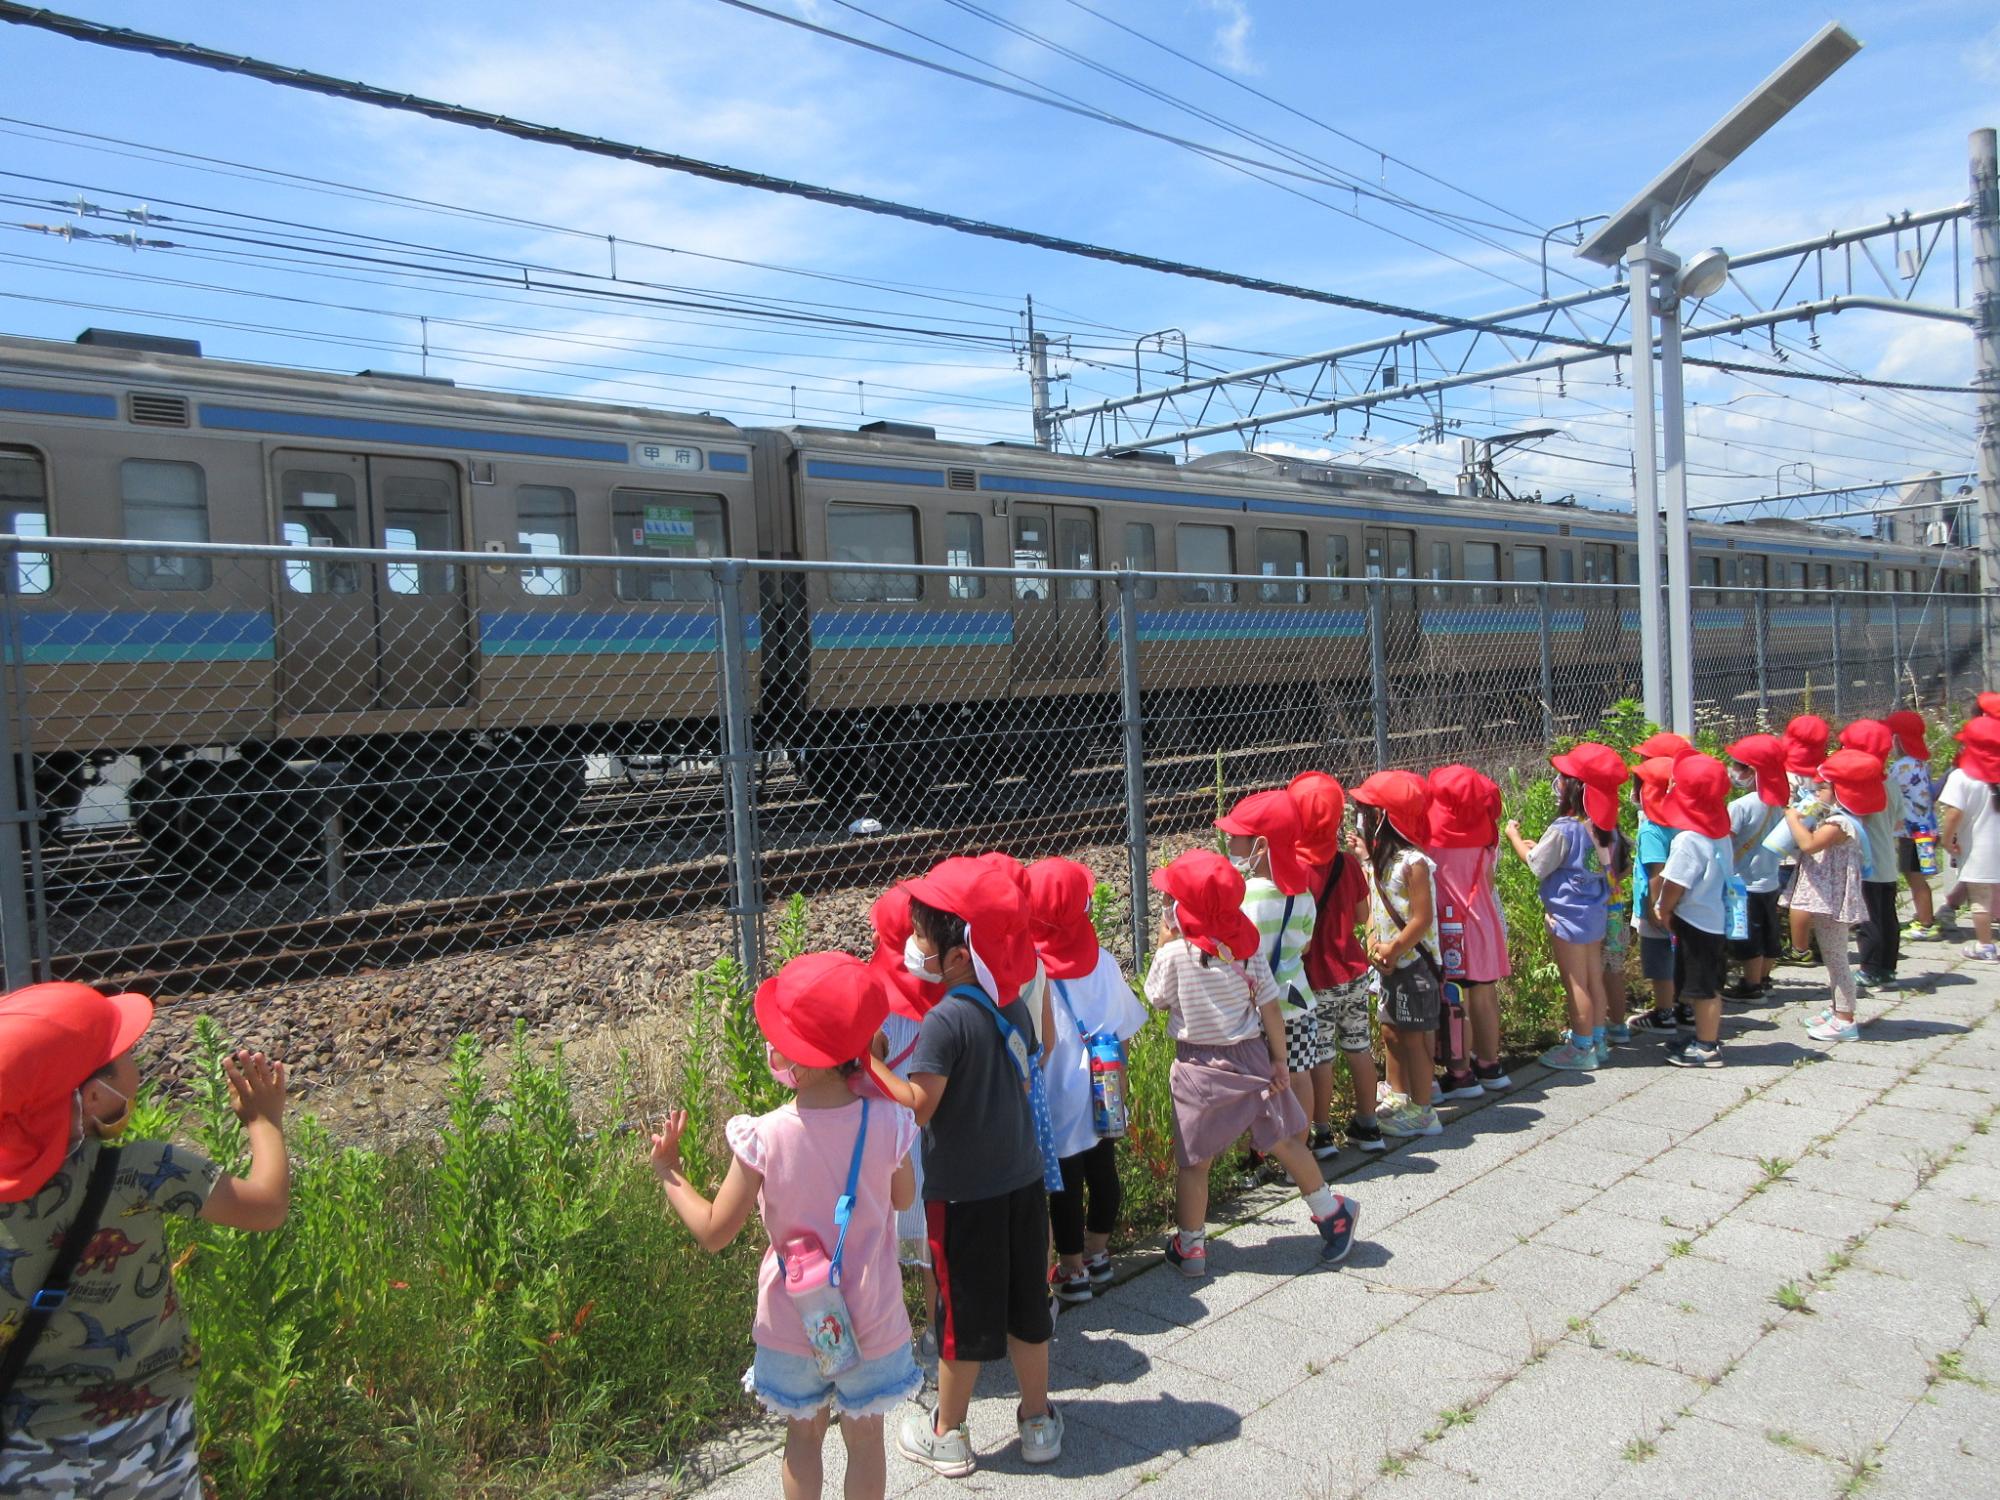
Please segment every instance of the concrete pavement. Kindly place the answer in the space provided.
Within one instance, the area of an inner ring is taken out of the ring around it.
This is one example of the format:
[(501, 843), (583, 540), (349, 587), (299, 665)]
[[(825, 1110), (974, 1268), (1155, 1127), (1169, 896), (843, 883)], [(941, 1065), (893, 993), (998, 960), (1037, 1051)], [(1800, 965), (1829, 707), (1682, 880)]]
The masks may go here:
[[(1061, 1317), (1052, 1350), (1055, 1396), (1068, 1425), (1064, 1457), (1046, 1470), (1019, 1462), (1010, 1376), (990, 1369), (970, 1418), (979, 1471), (952, 1482), (889, 1453), (891, 1495), (1001, 1495), (1054, 1481), (1080, 1500), (1188, 1497), (1575, 1497), (2000, 1495), (2000, 1128), (2000, 966), (1961, 961), (1955, 944), (1917, 943), (1904, 959), (1905, 988), (1862, 999), (1863, 1040), (1833, 1047), (1806, 1040), (1797, 1003), (1729, 1008), (1723, 1070), (1670, 1069), (1657, 1042), (1636, 1046), (1590, 1076), (1517, 1069), (1515, 1090), (1459, 1109), (1441, 1137), (1404, 1144), (1374, 1161), (1342, 1155), (1342, 1187), (1362, 1204), (1361, 1242), (1344, 1268), (1321, 1268), (1303, 1207), (1292, 1194), (1211, 1240), (1211, 1277), (1199, 1283), (1159, 1264)], [(621, 1485), (625, 1499), (697, 1491), (707, 1500), (764, 1500), (780, 1491), (775, 1453), (724, 1471), (713, 1453), (698, 1476)], [(1777, 999), (1823, 998), (1818, 971), (1785, 970)], [(829, 1445), (828, 1494), (838, 1494), (838, 1441)]]

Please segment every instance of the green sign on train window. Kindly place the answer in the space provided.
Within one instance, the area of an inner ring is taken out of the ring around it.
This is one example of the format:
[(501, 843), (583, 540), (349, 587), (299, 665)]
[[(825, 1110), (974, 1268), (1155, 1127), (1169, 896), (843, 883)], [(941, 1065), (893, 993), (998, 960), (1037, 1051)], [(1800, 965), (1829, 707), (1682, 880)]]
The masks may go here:
[(689, 552), (693, 550), (696, 536), (694, 514), (691, 508), (683, 507), (647, 505), (644, 509), (642, 531), (644, 545), (650, 550)]

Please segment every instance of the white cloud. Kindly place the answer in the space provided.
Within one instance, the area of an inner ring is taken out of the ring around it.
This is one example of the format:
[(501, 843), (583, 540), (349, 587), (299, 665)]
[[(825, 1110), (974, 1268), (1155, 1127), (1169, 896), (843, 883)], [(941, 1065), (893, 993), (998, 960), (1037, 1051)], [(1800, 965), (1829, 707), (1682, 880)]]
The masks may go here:
[(1250, 53), (1250, 38), (1253, 22), (1246, 0), (1198, 0), (1202, 8), (1220, 18), (1213, 40), (1215, 58), (1221, 66), (1235, 73), (1254, 73), (1259, 71)]
[(1968, 47), (1965, 57), (1966, 67), (1976, 79), (1990, 83), (2000, 83), (2000, 24), (1996, 24), (1985, 36)]

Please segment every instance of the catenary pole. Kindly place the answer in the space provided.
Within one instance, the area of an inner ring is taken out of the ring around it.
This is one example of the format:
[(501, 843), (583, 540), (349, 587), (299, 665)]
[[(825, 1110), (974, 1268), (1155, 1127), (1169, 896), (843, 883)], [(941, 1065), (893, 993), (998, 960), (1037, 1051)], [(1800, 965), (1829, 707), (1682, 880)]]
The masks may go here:
[(1970, 134), (1971, 213), (1974, 269), (1976, 439), (1980, 525), (1981, 650), (1985, 681), (1990, 685), (2000, 673), (2000, 592), (2000, 168), (1996, 164), (1996, 130), (1986, 127)]
[(1667, 703), (1661, 671), (1660, 549), (1655, 441), (1651, 292), (1654, 245), (1650, 233), (1646, 241), (1632, 247), (1627, 258), (1630, 295), (1631, 371), (1634, 404), (1633, 455), (1640, 606), (1640, 642), (1643, 705), (1647, 720), (1658, 725), (1667, 722)]
[(1693, 710), (1692, 560), (1687, 493), (1683, 375), (1680, 305), (1663, 280), (1660, 314), (1661, 330), (1661, 413), (1667, 593), (1664, 645), (1668, 655), (1671, 728), (1691, 740), (1695, 730)]

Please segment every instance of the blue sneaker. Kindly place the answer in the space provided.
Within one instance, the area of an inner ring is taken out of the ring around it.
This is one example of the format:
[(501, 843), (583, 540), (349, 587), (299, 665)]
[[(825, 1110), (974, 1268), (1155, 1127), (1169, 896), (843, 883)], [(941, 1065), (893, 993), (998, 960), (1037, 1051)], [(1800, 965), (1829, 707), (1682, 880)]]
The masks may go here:
[(1345, 1259), (1351, 1251), (1360, 1208), (1353, 1200), (1336, 1194), (1337, 1202), (1334, 1211), (1325, 1217), (1313, 1220), (1315, 1227), (1323, 1239), (1322, 1260), (1329, 1263), (1337, 1263)]
[(1858, 1021), (1853, 1017), (1842, 1018), (1837, 1015), (1830, 1015), (1825, 1019), (1809, 1027), (1806, 1034), (1812, 1040), (1835, 1043), (1859, 1040)]
[(1608, 1023), (1606, 1029), (1606, 1042), (1611, 1046), (1625, 1047), (1632, 1044), (1632, 1030), (1626, 1023)]
[(1572, 1071), (1588, 1070), (1597, 1066), (1598, 1058), (1594, 1045), (1578, 1045), (1573, 1038), (1566, 1038), (1561, 1044), (1541, 1055), (1540, 1060), (1543, 1065), (1555, 1070)]

